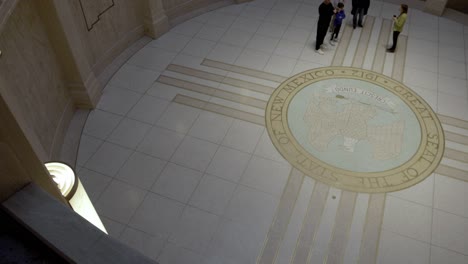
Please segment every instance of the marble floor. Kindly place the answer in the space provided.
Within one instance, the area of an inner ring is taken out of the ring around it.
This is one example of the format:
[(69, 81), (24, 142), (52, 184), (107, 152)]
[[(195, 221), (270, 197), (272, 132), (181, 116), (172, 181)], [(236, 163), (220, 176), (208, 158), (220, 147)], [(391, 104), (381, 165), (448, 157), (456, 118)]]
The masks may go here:
[[(187, 263), (429, 263), (468, 263), (468, 26), (411, 9), (396, 54), (384, 53), (391, 31), (391, 17), (399, 11), (397, 5), (373, 0), (363, 28), (351, 29), (349, 7), (345, 7), (348, 16), (338, 45), (328, 47), (323, 56), (313, 52), (319, 0), (256, 0), (249, 3), (227, 6), (191, 19), (176, 26), (159, 38), (151, 41), (124, 64), (107, 85), (96, 109), (90, 113), (81, 137), (77, 163), (78, 174), (110, 235), (162, 264)], [(402, 82), (425, 100), (439, 117), (445, 136), (445, 152), (437, 169), (422, 181), (406, 189), (384, 193), (355, 192), (324, 183), (297, 171), (275, 148), (265, 124), (265, 109), (271, 93), (287, 78), (303, 71), (329, 66), (347, 66), (374, 71)]]

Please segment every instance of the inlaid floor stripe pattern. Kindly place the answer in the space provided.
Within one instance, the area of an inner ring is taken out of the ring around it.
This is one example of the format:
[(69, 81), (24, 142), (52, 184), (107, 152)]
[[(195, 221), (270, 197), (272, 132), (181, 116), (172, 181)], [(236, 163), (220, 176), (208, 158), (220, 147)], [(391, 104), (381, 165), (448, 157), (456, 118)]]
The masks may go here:
[(193, 107), (203, 110), (209, 111), (224, 115), (230, 117), (248, 121), (256, 124), (264, 126), (265, 125), (264, 121), (264, 117), (257, 115), (244, 111), (233, 108), (228, 107), (218, 104), (207, 102), (194, 98), (182, 95), (177, 95), (173, 101), (177, 103), (182, 104)]
[(319, 182), (316, 182), (315, 186), (310, 199), (307, 211), (305, 218), (303, 219), (301, 231), (298, 238), (291, 264), (292, 263), (310, 263), (311, 251), (313, 247), (314, 243), (314, 238), (318, 230), (321, 223), (321, 217), (324, 210), (325, 206), (327, 200), (330, 187), (329, 186)]
[(263, 93), (268, 95), (272, 93), (275, 87), (271, 87), (259, 84), (233, 78), (229, 77), (225, 77), (220, 75), (189, 68), (184, 66), (170, 64), (166, 70), (188, 75), (212, 81), (221, 83), (235, 86), (241, 88), (249, 89), (258, 92)]
[[(263, 109), (267, 102), (263, 100), (242, 95), (242, 91), (239, 90), (237, 94), (233, 92), (225, 91), (219, 89), (181, 80), (163, 75), (161, 75), (157, 81), (166, 84), (220, 98), (248, 106)], [(259, 84), (251, 84), (242, 80), (218, 75), (182, 66), (174, 65), (170, 65), (167, 70), (173, 70), (177, 72), (188, 73), (192, 76), (212, 81), (218, 81), (228, 83), (239, 89), (246, 89), (267, 94), (271, 93), (273, 88)], [(448, 150), (445, 156), (446, 158), (466, 163), (466, 155), (467, 151), (465, 146), (468, 146), (468, 136), (461, 134), (450, 132), (450, 129), (446, 129), (445, 133), (446, 137)], [(436, 171), (443, 175), (456, 178), (461, 180), (468, 181), (468, 171), (464, 164), (457, 164), (449, 166), (446, 160), (442, 162), (443, 167)], [(402, 78), (404, 67), (401, 67), (405, 60), (404, 56), (406, 44), (406, 39), (404, 35), (399, 41), (401, 53), (396, 53), (394, 65), (401, 65), (399, 66), (392, 66), (392, 77), (397, 80)], [(468, 135), (468, 130), (465, 129), (467, 122), (459, 119), (442, 116), (441, 121), (444, 124), (457, 126)], [(264, 122), (259, 121), (263, 115), (261, 111), (250, 111), (243, 108), (243, 112), (251, 113), (251, 115), (241, 115), (247, 118), (242, 120), (264, 125)], [(229, 116), (240, 116), (237, 114), (229, 114), (234, 108), (227, 108), (221, 111)], [(450, 149), (450, 143), (461, 144), (458, 149)], [(384, 63), (378, 60), (374, 60), (382, 68)], [(190, 102), (190, 97), (184, 96), (184, 102)], [(376, 56), (382, 58), (386, 55), (379, 54), (377, 51)], [(223, 105), (218, 105), (215, 109), (223, 109)], [(384, 54), (385, 50), (382, 48), (377, 50)], [(191, 103), (191, 105), (201, 105), (197, 103)], [(220, 65), (215, 63), (210, 63), (210, 65)], [(228, 81), (222, 81), (224, 77)], [(252, 76), (257, 76), (252, 72)], [(463, 155), (454, 155), (458, 153)], [(243, 68), (244, 71), (249, 69)], [(196, 101), (198, 99), (192, 98)]]
[(184, 89), (203, 94), (210, 96), (216, 97), (234, 102), (243, 104), (261, 109), (265, 109), (267, 101), (262, 100), (244, 95), (207, 86), (201, 85), (195, 83), (182, 80), (162, 75), (158, 78), (157, 82), (178, 87)]
[(388, 19), (384, 19), (382, 23), (378, 40), (373, 64), (371, 69), (376, 72), (382, 73), (384, 65), (386, 53), (385, 51), (388, 44), (387, 44), (389, 40), (389, 36), (392, 24), (390, 20)]
[[(213, 141), (203, 146), (203, 155), (220, 158), (220, 154), (237, 158), (231, 159), (233, 163), (249, 163), (241, 174), (249, 172), (252, 179), (241, 179), (237, 188), (231, 189), (232, 181), (209, 176), (218, 172), (213, 162), (204, 170), (192, 173), (203, 180), (196, 184), (191, 198), (200, 198), (199, 203), (203, 202), (203, 195), (212, 191), (206, 186), (215, 186), (226, 193), (235, 192), (237, 196), (225, 201), (204, 201), (213, 207), (219, 203), (229, 204), (228, 211), (221, 214), (230, 216), (216, 225), (216, 230), (204, 225), (200, 230), (213, 232), (209, 245), (205, 245), (204, 252), (212, 251), (216, 253), (203, 263), (338, 263), (377, 263), (387, 251), (383, 251), (382, 247), (387, 245), (388, 234), (396, 234), (405, 239), (409, 237), (415, 241), (420, 242), (388, 207), (398, 198), (401, 203), (415, 200), (421, 204), (427, 202), (425, 188), (444, 180), (462, 183), (468, 182), (468, 121), (445, 115), (437, 114), (444, 128), (446, 140), (446, 149), (443, 160), (432, 176), (411, 188), (416, 194), (404, 192), (371, 194), (346, 191), (334, 188), (317, 181), (294, 168), (290, 169), (289, 175), (275, 196), (255, 197), (271, 205), (271, 217), (261, 223), (261, 228), (246, 227), (244, 223), (251, 223), (264, 212), (249, 211), (248, 217), (235, 215), (237, 204), (242, 200), (241, 189), (247, 196), (246, 185), (253, 185), (254, 189), (269, 192), (265, 186), (275, 186), (277, 179), (260, 178), (259, 168), (251, 167), (259, 152), (267, 153), (270, 160), (286, 163), (271, 143), (265, 128), (265, 108), (270, 96), (281, 83), (302, 69), (308, 69), (326, 66), (351, 66), (375, 71), (402, 82), (407, 79), (408, 53), (412, 39), (405, 33), (400, 35), (397, 52), (392, 54), (386, 52), (387, 45), (391, 42), (392, 26), (391, 15), (382, 15), (388, 7), (380, 2), (379, 12), (374, 8), (366, 18), (364, 28), (353, 29), (349, 24), (343, 25), (339, 43), (334, 47), (329, 46), (324, 57), (315, 53), (309, 40), (300, 55), (304, 60), (299, 60), (290, 75), (277, 71), (267, 71), (267, 61), (262, 65), (261, 51), (255, 52), (248, 48), (239, 52), (250, 51), (258, 61), (246, 57), (228, 58), (222, 61), (210, 56), (201, 55), (192, 60), (175, 59), (168, 63), (154, 79), (153, 87), (163, 88), (171, 102), (166, 111), (188, 116), (186, 120), (201, 118), (203, 113), (218, 116), (215, 130), (229, 130), (216, 142), (226, 144), (213, 149)], [(175, 150), (168, 163), (187, 162), (183, 153), (175, 148), (198, 146), (201, 142), (194, 133), (184, 137), (172, 130), (167, 137), (170, 142), (158, 143)], [(262, 0), (253, 2), (241, 8), (243, 14), (233, 23), (253, 23), (254, 18), (267, 16), (260, 11), (273, 2)], [(308, 32), (308, 38), (313, 39), (314, 32), (299, 26), (305, 21), (316, 22), (316, 17), (307, 17), (303, 12), (289, 23), (299, 25), (294, 31), (286, 33), (297, 37)], [(176, 32), (185, 32), (199, 26), (205, 28), (198, 34), (214, 34), (217, 24), (213, 22), (207, 23), (200, 17), (190, 26), (176, 28)], [(258, 38), (282, 52), (281, 48), (301, 46), (292, 42), (271, 44), (266, 36), (257, 37), (246, 46), (253, 47)], [(138, 241), (127, 233), (132, 230), (136, 232), (145, 231), (132, 222), (126, 224), (125, 232), (121, 239)], [(437, 246), (444, 248), (443, 239), (435, 230), (431, 232), (430, 248)], [(287, 15), (279, 15), (276, 9), (276, 16), (269, 17), (270, 23), (286, 23)], [(241, 147), (235, 146), (228, 152), (229, 140), (243, 138), (246, 143)], [(259, 138), (258, 142), (242, 135), (242, 128), (247, 128)], [(430, 212), (445, 202), (430, 196)], [(168, 247), (175, 247), (179, 237), (172, 235), (166, 239)], [(268, 28), (268, 23), (257, 30), (276, 35), (279, 29)], [(140, 111), (154, 111), (152, 104), (160, 99), (151, 99)], [(395, 219), (399, 226), (409, 234), (402, 233), (391, 225), (388, 219)], [(193, 251), (193, 244), (183, 244), (179, 249), (183, 248), (183, 254)], [(167, 201), (144, 206), (151, 208), (169, 206)], [(223, 14), (216, 17), (217, 23), (222, 23), (229, 15)], [(229, 239), (222, 240), (213, 233), (230, 234)], [(157, 258), (162, 263), (169, 263), (164, 253)], [(431, 213), (430, 226), (440, 224)], [(200, 128), (193, 125), (185, 129), (191, 133)], [(232, 46), (220, 44), (221, 49), (236, 50)], [(157, 125), (168, 120), (156, 122), (154, 134), (161, 132)], [(150, 243), (162, 243), (155, 234)], [(140, 142), (151, 144), (149, 151), (156, 143), (145, 139)], [(247, 67), (241, 60), (249, 60), (253, 66)], [(188, 44), (180, 50), (193, 52)], [(157, 93), (151, 89), (145, 93), (153, 96)], [(174, 208), (171, 214), (183, 214)], [(424, 196), (426, 200), (417, 200), (418, 195)], [(195, 155), (199, 152), (189, 151), (187, 155)], [(170, 188), (170, 178), (164, 178)], [(163, 252), (176, 250), (164, 248)], [(176, 155), (181, 161), (173, 161)], [(234, 27), (234, 34), (239, 34)], [(201, 208), (206, 211), (212, 208)], [(141, 212), (141, 207), (135, 215)]]
[(444, 154), (444, 157), (435, 172), (438, 174), (468, 182), (468, 128), (468, 122), (466, 121), (442, 115), (438, 115), (439, 119), (443, 125), (446, 142), (446, 146)]
[(256, 77), (262, 79), (269, 80), (275, 82), (280, 83), (286, 80), (288, 78), (283, 76), (274, 74), (253, 69), (251, 69), (239, 66), (216, 61), (208, 59), (204, 59), (202, 63), (200, 64), (209, 67), (216, 68), (232, 72), (249, 76)]
[(290, 263), (294, 256), (298, 238), (300, 233), (301, 233), (304, 219), (307, 213), (308, 204), (309, 204), (316, 181), (309, 177), (305, 177), (299, 193), (297, 202), (294, 206), (294, 210), (289, 221), (289, 224), (286, 231), (279, 249), (277, 257), (273, 263)]
[(407, 42), (408, 39), (407, 36), (402, 35), (400, 39), (399, 37), (398, 44), (398, 52), (394, 53), (394, 60), (392, 72), (392, 78), (401, 82), (403, 82), (404, 72), (405, 66), (404, 68), (406, 58)]
[(304, 174), (296, 169), (292, 169), (291, 174), (285, 188), (277, 210), (275, 218), (270, 228), (270, 230), (267, 236), (265, 244), (259, 259), (256, 263), (274, 263), (277, 257), (278, 252), (281, 245), (292, 215), (299, 193), (302, 184), (304, 179)]
[(378, 45), (378, 41), (380, 36), (380, 32), (382, 28), (382, 23), (383, 19), (378, 17), (376, 17), (375, 19), (374, 17), (374, 22), (372, 30), (367, 47), (364, 61), (362, 65), (363, 70), (364, 69), (371, 70), (374, 60), (374, 55), (376, 51)]
[[(326, 198), (324, 193), (329, 191), (327, 186), (320, 183), (315, 185), (309, 205), (313, 208), (313, 213), (309, 212), (304, 218), (301, 231), (298, 238), (296, 248), (292, 257), (292, 263), (313, 263), (326, 260), (328, 249), (324, 250), (324, 244), (327, 249), (330, 243), (334, 250), (330, 252), (330, 263), (341, 263), (347, 243), (347, 237), (353, 215), (349, 209), (354, 207), (354, 199), (346, 200), (346, 204), (334, 202), (333, 217), (327, 219), (327, 223), (334, 223), (329, 225), (327, 238), (318, 240), (321, 244), (314, 243), (319, 220), (322, 215), (317, 213), (324, 209)], [(337, 50), (342, 52), (336, 52), (332, 64), (343, 64), (354, 32), (357, 36), (354, 42), (354, 52), (355, 56), (351, 56), (354, 67), (362, 67), (374, 21), (374, 17), (370, 17), (367, 22), (367, 27), (363, 32), (357, 31), (352, 31), (350, 26), (346, 27)], [(363, 240), (363, 248), (366, 248), (363, 258), (366, 262), (361, 263), (371, 263), (376, 257), (384, 204), (374, 202), (367, 213), (366, 222), (373, 223), (366, 225), (363, 231), (367, 235)], [(175, 99), (176, 102), (187, 104), (208, 111), (207, 105), (211, 109), (219, 109), (215, 112), (260, 124), (259, 117), (247, 114), (234, 109), (212, 104), (207, 102), (204, 103), (196, 99), (178, 95)], [(274, 222), (271, 227), (265, 242), (263, 250), (258, 261), (260, 263), (269, 263), (276, 259), (278, 244), (281, 240)], [(170, 65), (166, 70), (189, 74), (196, 77), (222, 83), (226, 83), (221, 76), (187, 68), (179, 65)], [(235, 69), (236, 73), (257, 77), (261, 77), (258, 70), (249, 71), (245, 68), (218, 62), (204, 60), (203, 66), (214, 67), (224, 70)], [(229, 79), (228, 84), (236, 84), (240, 88), (251, 88), (250, 84), (238, 79)], [(377, 58), (385, 59), (385, 48), (376, 49)], [(282, 199), (276, 215), (276, 220), (279, 216), (288, 215), (281, 205)], [(280, 77), (264, 73), (264, 77), (271, 81), (279, 81)], [(157, 80), (167, 84), (176, 84), (176, 82), (169, 83), (164, 75)], [(179, 82), (177, 86), (181, 88), (188, 87), (190, 83)], [(254, 91), (268, 93), (268, 89), (259, 89), (254, 86)], [(384, 65), (383, 61), (375, 59), (374, 64)], [(212, 89), (205, 93), (213, 96), (216, 91)], [(344, 197), (352, 196), (356, 197), (357, 193), (348, 193)], [(292, 200), (285, 190), (284, 198)], [(357, 45), (357, 39), (367, 41)], [(290, 180), (284, 189), (288, 191)], [(334, 219), (337, 213), (341, 218)], [(383, 33), (380, 37), (385, 39)], [(402, 49), (407, 47), (403, 44)], [(336, 192), (341, 194), (341, 190)], [(342, 223), (350, 223), (348, 225)]]
[(354, 55), (352, 66), (355, 67), (362, 68), (365, 60), (366, 54), (373, 29), (374, 29), (375, 17), (369, 16), (366, 19), (366, 27), (363, 28), (357, 45), (357, 49)]
[(446, 176), (455, 178), (464, 181), (468, 181), (468, 122), (466, 121), (442, 115), (438, 115), (440, 121), (442, 122), (445, 133), (446, 141), (446, 146), (443, 159), (440, 166), (436, 169), (436, 173)]
[[(365, 223), (363, 227), (359, 256), (357, 263), (375, 263), (377, 258), (382, 222), (384, 215), (385, 198), (387, 194), (371, 194), (369, 200), (369, 202), (366, 214)], [(390, 33), (390, 20), (384, 19), (382, 24), (374, 56), (372, 68), (375, 72), (383, 73), (386, 55), (385, 45), (388, 41), (388, 36)], [(362, 64), (356, 64), (355, 67), (362, 67)], [(367, 30), (366, 33), (370, 35), (371, 30)], [(370, 40), (370, 37), (364, 37), (363, 39)]]
[(344, 191), (342, 192), (335, 221), (333, 233), (328, 250), (328, 256), (325, 263), (342, 263), (344, 258), (346, 247), (349, 242), (350, 230), (353, 219), (354, 212), (356, 203), (357, 193), (348, 191)]
[(377, 257), (377, 253), (379, 246), (381, 228), (383, 219), (385, 202), (386, 194), (380, 193), (382, 194), (371, 194), (369, 200), (366, 218), (364, 226), (360, 251), (359, 259), (357, 263), (376, 263)]
[[(336, 262), (331, 263), (360, 263), (360, 253), (363, 242), (363, 235), (366, 222), (367, 223), (366, 219), (369, 205), (369, 194), (359, 193), (356, 199), (351, 223), (350, 224), (348, 239), (347, 241), (352, 241), (352, 243), (348, 243), (344, 244), (345, 248), (344, 254), (342, 259), (336, 259)], [(334, 261), (335, 260), (332, 256), (331, 260)]]
[(331, 66), (338, 66), (342, 65), (348, 48), (350, 43), (351, 37), (354, 31), (352, 29), (350, 25), (344, 25), (344, 30), (341, 37), (340, 42), (339, 42), (337, 47), (332, 61)]

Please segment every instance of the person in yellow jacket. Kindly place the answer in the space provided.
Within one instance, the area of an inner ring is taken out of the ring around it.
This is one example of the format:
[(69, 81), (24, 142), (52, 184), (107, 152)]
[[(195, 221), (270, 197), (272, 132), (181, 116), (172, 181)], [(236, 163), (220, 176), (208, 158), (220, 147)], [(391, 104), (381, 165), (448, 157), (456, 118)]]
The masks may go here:
[(396, 16), (393, 17), (394, 26), (393, 27), (393, 44), (390, 48), (386, 50), (389, 52), (394, 52), (396, 48), (398, 37), (401, 32), (402, 31), (407, 18), (408, 7), (409, 6), (405, 4), (401, 4), (400, 7), (400, 14), (398, 17)]

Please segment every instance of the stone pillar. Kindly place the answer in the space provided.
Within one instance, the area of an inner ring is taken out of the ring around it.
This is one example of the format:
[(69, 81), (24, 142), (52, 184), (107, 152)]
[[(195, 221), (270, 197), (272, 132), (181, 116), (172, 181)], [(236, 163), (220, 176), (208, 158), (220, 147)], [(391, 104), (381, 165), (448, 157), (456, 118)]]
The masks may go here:
[(64, 78), (75, 106), (79, 108), (90, 109), (94, 108), (99, 100), (102, 88), (102, 84), (98, 80), (92, 69), (91, 65), (84, 53), (85, 47), (77, 32), (78, 32), (70, 7), (70, 2), (61, 0), (45, 0), (36, 2), (38, 12), (45, 25), (50, 40), (56, 52), (60, 64), (64, 72)]
[(169, 30), (169, 22), (164, 10), (162, 0), (145, 0), (144, 20), (145, 34), (146, 35), (154, 39), (158, 38), (160, 36)]
[[(4, 201), (14, 194), (30, 182), (34, 182), (61, 202), (67, 204), (56, 185), (53, 181), (44, 165), (41, 161), (27, 137), (28, 130), (23, 130), (18, 123), (17, 117), (13, 116), (10, 108), (1, 95), (0, 97), (0, 120), (2, 120), (2, 124), (0, 127), (0, 203)], [(0, 86), (5, 84), (0, 77)]]
[(440, 16), (442, 15), (445, 9), (447, 2), (447, 0), (426, 0), (425, 2), (425, 6), (424, 11), (435, 15)]

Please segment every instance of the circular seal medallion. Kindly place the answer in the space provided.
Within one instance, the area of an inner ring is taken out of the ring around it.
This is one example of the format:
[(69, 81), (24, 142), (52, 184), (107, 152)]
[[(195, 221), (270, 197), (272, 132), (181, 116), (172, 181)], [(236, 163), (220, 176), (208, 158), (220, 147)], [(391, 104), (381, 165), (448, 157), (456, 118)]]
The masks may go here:
[(296, 168), (314, 179), (345, 190), (373, 193), (397, 191), (413, 185), (423, 180), (435, 170), (442, 158), (444, 149), (444, 134), (437, 116), (423, 99), (403, 84), (383, 75), (368, 70), (346, 67), (328, 67), (305, 71), (290, 78), (281, 84), (271, 96), (266, 109), (266, 125), (272, 142), (281, 154)]

